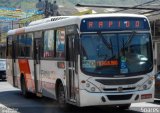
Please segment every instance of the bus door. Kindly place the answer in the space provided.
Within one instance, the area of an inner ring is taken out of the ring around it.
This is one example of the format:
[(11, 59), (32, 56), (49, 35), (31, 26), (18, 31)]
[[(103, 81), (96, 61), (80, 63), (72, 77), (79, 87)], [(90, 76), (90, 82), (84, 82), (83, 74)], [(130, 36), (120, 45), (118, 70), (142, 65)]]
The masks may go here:
[(154, 55), (156, 62), (156, 72), (159, 72), (160, 70), (160, 42), (156, 41), (158, 42), (154, 42), (155, 45), (154, 46), (155, 48), (154, 53), (155, 57)]
[(79, 82), (75, 81), (78, 79), (76, 79), (75, 66), (76, 63), (75, 62), (76, 57), (75, 50), (75, 45), (74, 47), (75, 43), (75, 35), (70, 35), (69, 37), (68, 35), (67, 41), (68, 39), (67, 43), (68, 41), (67, 54), (68, 52), (67, 56), (68, 62), (68, 66), (66, 66), (67, 68), (67, 87), (68, 97), (69, 101), (76, 102), (76, 88), (77, 84), (75, 84)]
[(35, 80), (34, 78), (35, 82), (35, 89), (37, 93), (41, 93), (42, 91), (41, 92), (42, 88), (42, 83), (40, 71), (40, 60), (41, 54), (40, 53), (41, 43), (41, 39), (39, 38), (35, 38), (34, 41), (34, 76)]
[(16, 80), (17, 74), (16, 65), (17, 67), (16, 62), (16, 43), (13, 39), (12, 44), (12, 65), (13, 79), (13, 85), (14, 87), (18, 87), (18, 81), (16, 81), (17, 79)]

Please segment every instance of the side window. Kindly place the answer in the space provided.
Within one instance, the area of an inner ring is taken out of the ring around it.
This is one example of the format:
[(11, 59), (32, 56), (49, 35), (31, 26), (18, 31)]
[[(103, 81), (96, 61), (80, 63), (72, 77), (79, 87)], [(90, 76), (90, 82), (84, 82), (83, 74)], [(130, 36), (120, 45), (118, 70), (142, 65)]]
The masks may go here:
[(44, 36), (43, 49), (43, 57), (46, 58), (53, 58), (54, 56), (54, 46), (55, 48), (54, 41), (54, 30), (48, 30), (44, 32)]
[(65, 58), (65, 29), (58, 29), (56, 32), (56, 58)]
[(34, 39), (40, 39), (39, 45), (36, 45), (40, 47), (37, 49), (36, 46), (35, 41), (34, 43), (34, 48), (33, 46), (34, 49), (33, 54), (35, 59), (36, 57), (37, 50), (40, 52), (39, 55), (39, 60), (41, 56), (42, 58), (43, 56), (43, 51), (42, 47), (43, 49), (43, 44), (41, 40), (43, 36), (43, 32), (41, 31), (34, 32), (34, 36), (33, 34)]
[(32, 33), (28, 33), (26, 36), (25, 41), (25, 53), (26, 55), (24, 56), (29, 57), (33, 57), (33, 53), (32, 55), (33, 51), (33, 34)]
[(33, 34), (31, 33), (27, 33), (29, 34), (23, 34), (18, 36), (18, 41), (17, 39), (18, 45), (18, 57), (32, 57), (33, 49)]
[(12, 36), (9, 36), (7, 39), (7, 58), (12, 58)]
[(25, 39), (26, 39), (25, 35), (19, 35), (18, 40), (18, 48), (19, 46), (18, 51), (18, 56), (21, 57), (25, 57)]
[(17, 35), (13, 36), (12, 42), (13, 40), (12, 45), (12, 49), (13, 53), (12, 54), (12, 58), (17, 58), (18, 52), (18, 36)]

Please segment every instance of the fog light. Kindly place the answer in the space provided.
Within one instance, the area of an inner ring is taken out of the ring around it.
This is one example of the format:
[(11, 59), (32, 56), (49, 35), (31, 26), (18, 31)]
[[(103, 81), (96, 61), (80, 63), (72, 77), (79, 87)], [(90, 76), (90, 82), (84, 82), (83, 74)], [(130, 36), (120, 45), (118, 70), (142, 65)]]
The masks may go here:
[(95, 92), (95, 87), (91, 87), (91, 91), (94, 92)]

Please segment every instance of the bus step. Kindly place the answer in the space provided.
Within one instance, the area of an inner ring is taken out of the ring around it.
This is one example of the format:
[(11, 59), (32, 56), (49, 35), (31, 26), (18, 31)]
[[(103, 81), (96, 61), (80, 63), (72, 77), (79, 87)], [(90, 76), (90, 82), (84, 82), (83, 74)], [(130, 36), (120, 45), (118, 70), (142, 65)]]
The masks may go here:
[(42, 93), (36, 93), (37, 98), (38, 97), (42, 97)]

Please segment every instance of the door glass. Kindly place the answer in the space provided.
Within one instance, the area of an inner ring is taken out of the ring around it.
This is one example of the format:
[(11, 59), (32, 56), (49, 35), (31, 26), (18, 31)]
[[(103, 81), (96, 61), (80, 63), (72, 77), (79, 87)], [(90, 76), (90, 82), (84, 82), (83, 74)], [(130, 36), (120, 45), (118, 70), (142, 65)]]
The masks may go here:
[(40, 61), (40, 39), (36, 39), (36, 49), (35, 47), (36, 51), (35, 49), (36, 53), (36, 60), (38, 65)]
[(160, 43), (157, 43), (157, 72), (159, 72), (160, 70)]
[(43, 57), (46, 58), (53, 58), (54, 56), (54, 45), (55, 47), (54, 43), (55, 39), (54, 41), (54, 30), (47, 30), (48, 31), (45, 31), (44, 36), (44, 40), (43, 44), (44, 42), (43, 53)]
[(63, 29), (59, 29), (58, 31), (57, 29), (56, 36), (56, 57), (58, 58), (62, 58), (62, 60), (65, 56), (65, 30)]

